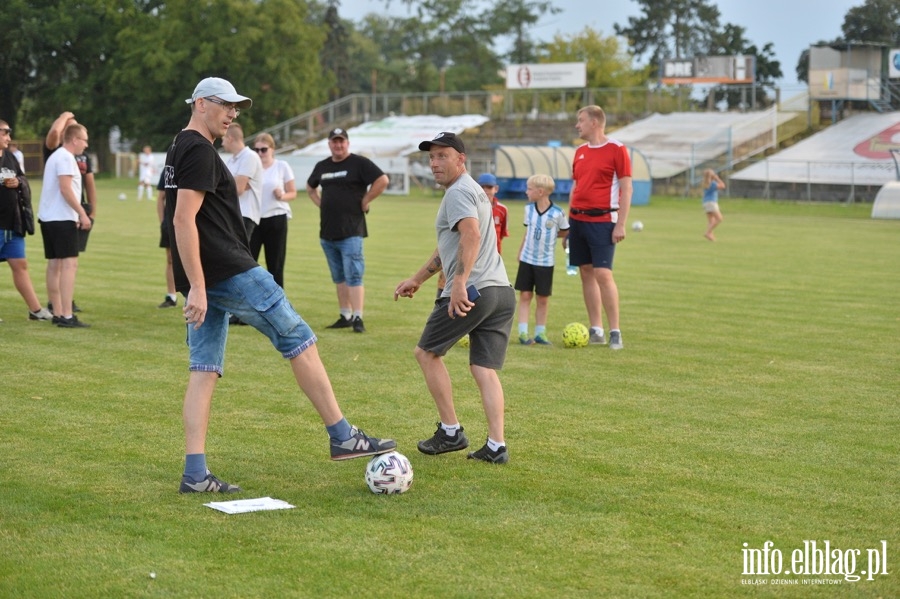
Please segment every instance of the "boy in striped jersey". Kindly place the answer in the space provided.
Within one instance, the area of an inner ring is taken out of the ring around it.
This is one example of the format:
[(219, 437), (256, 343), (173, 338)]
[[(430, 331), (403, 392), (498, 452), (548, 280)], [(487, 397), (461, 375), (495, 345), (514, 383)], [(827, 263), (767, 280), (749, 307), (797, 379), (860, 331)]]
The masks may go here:
[[(524, 223), (526, 230), (519, 252), (519, 266), (514, 288), (520, 292), (519, 309), (519, 342), (524, 345), (540, 344), (550, 345), (546, 332), (549, 298), (552, 293), (552, 284), (555, 259), (555, 247), (557, 238), (565, 238), (568, 234), (569, 224), (564, 211), (554, 204), (550, 198), (555, 188), (555, 181), (548, 175), (539, 174), (531, 176), (527, 181), (526, 194), (529, 203), (525, 206)], [(530, 338), (528, 329), (531, 301), (537, 295), (535, 315), (536, 319), (535, 338)]]

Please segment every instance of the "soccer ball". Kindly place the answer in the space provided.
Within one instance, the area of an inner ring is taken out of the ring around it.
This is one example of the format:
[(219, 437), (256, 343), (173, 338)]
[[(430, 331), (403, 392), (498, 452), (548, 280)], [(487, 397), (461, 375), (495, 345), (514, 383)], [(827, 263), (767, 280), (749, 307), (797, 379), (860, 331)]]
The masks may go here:
[(125, 193), (120, 193), (118, 197), (119, 201), (123, 201), (127, 199), (127, 197)]
[(576, 348), (585, 347), (589, 344), (590, 334), (588, 328), (580, 323), (574, 322), (565, 326), (563, 333), (563, 343), (566, 348)]
[(636, 232), (640, 232), (643, 231), (644, 227), (643, 223), (640, 221), (635, 221), (632, 226), (632, 230)]
[(456, 343), (462, 348), (468, 348), (470, 343), (469, 336), (470, 335), (465, 335)]
[(370, 490), (376, 494), (398, 494), (407, 491), (413, 482), (413, 470), (409, 459), (398, 452), (394, 451), (376, 456), (369, 461), (365, 473), (365, 480)]

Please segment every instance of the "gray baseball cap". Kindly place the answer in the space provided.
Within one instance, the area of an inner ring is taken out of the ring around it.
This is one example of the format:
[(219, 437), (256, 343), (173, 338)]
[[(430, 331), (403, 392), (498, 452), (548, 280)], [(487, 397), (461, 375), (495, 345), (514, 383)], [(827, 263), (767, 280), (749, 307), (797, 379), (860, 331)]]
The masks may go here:
[(231, 83), (224, 79), (215, 77), (209, 77), (200, 81), (195, 88), (191, 98), (184, 101), (189, 104), (195, 102), (198, 98), (215, 97), (227, 102), (233, 103), (238, 107), (242, 109), (249, 108), (252, 104), (252, 100), (237, 93), (235, 88)]

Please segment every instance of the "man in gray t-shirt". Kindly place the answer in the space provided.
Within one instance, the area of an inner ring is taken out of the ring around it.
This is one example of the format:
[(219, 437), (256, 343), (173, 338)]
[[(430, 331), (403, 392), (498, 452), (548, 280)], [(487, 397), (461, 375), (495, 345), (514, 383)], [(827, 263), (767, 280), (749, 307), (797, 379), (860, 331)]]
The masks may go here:
[(428, 151), (434, 180), (446, 190), (437, 214), (436, 225), (438, 246), (429, 259), (413, 276), (396, 285), (394, 297), (412, 297), (427, 279), (443, 270), (446, 277), (445, 287), (428, 320), (414, 352), (441, 418), (433, 437), (417, 443), (421, 452), (432, 455), (461, 450), (468, 447), (468, 440), (455, 412), (450, 376), (443, 362), (443, 355), (458, 341), (468, 335), (470, 369), (479, 388), (488, 426), (488, 440), (482, 448), (468, 454), (469, 458), (499, 464), (509, 461), (504, 435), (504, 394), (497, 372), (504, 363), (516, 302), (503, 261), (498, 251), (491, 203), (484, 191), (467, 173), (464, 143), (455, 134), (443, 132), (419, 145), (419, 150)]

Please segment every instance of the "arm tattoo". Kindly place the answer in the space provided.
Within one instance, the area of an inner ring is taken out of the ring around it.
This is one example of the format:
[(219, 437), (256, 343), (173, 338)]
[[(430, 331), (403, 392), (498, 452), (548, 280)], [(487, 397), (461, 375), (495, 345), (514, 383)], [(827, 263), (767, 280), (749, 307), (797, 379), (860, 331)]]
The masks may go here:
[(442, 270), (442, 265), (440, 257), (436, 256), (426, 268), (430, 274), (434, 274)]

